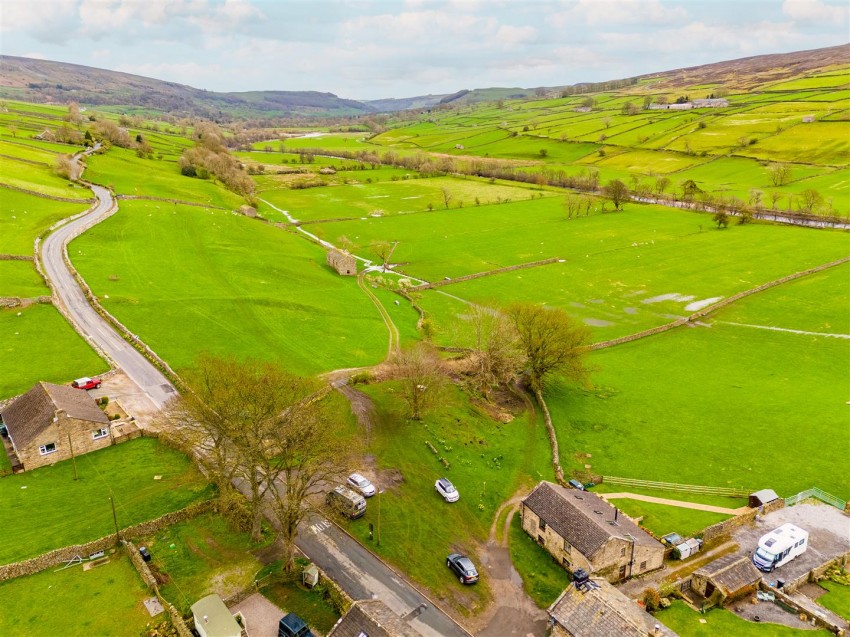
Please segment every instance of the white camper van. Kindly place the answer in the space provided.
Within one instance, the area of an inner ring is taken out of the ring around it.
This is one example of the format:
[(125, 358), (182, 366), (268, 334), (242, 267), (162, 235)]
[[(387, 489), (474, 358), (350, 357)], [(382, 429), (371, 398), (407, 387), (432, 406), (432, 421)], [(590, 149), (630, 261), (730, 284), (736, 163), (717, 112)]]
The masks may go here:
[(807, 550), (809, 533), (790, 523), (786, 523), (760, 538), (758, 547), (753, 556), (752, 561), (757, 568), (764, 572), (770, 572), (777, 567), (782, 566)]

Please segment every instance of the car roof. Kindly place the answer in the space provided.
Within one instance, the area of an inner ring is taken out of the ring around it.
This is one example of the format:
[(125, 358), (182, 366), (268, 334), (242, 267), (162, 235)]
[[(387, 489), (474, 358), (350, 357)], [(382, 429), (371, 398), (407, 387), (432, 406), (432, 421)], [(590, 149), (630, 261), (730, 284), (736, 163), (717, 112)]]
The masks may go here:
[(349, 476), (349, 479), (356, 481), (362, 481), (366, 480), (365, 477), (358, 473), (354, 473)]
[(92, 380), (92, 378), (88, 377), (82, 377), (77, 379), (73, 382), (81, 383), (84, 383)]
[(289, 613), (280, 620), (280, 623), (295, 631), (297, 631), (301, 629), (307, 625), (306, 622), (297, 615), (293, 613)]
[(438, 482), (442, 485), (445, 486), (453, 486), (451, 482), (446, 478), (439, 478)]

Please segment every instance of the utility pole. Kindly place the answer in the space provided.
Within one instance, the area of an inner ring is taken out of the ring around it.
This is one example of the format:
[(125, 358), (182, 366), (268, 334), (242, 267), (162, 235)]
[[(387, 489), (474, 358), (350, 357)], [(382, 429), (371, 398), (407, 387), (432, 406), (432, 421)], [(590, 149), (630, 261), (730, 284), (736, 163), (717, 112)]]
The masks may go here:
[(381, 532), (380, 534), (381, 504), (381, 495), (383, 492), (383, 490), (378, 490), (378, 505), (377, 528), (377, 539), (376, 546), (380, 546)]
[(72, 460), (74, 472), (74, 480), (77, 481), (78, 479), (76, 460), (73, 448), (71, 435), (68, 432), (68, 439)]

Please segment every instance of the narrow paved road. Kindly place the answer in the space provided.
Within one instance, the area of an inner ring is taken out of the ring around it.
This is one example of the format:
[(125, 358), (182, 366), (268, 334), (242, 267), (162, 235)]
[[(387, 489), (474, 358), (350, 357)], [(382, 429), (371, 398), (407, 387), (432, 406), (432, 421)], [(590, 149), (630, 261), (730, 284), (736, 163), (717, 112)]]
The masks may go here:
[(48, 236), (41, 247), (41, 261), (46, 275), (53, 287), (54, 300), (66, 309), (75, 327), (87, 340), (91, 340), (147, 394), (159, 409), (175, 394), (175, 389), (162, 373), (149, 362), (117, 333), (89, 304), (82, 290), (65, 262), (68, 242), (114, 212), (116, 204), (109, 190), (100, 186), (92, 185), (92, 189), (98, 201), (87, 213), (61, 227)]

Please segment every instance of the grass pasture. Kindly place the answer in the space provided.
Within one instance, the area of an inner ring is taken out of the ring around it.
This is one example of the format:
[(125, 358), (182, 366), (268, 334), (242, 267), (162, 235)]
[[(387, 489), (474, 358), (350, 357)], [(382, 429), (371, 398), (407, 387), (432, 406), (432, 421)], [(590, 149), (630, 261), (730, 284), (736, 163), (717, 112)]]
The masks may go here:
[(387, 330), (371, 300), (360, 290), (354, 277), (339, 277), (326, 265), (324, 251), (290, 232), (228, 212), (154, 202), (125, 201), (118, 213), (70, 244), (73, 262), (106, 307), (178, 370), (192, 364), (200, 351), (275, 360), (297, 373), (312, 373), (379, 362), (386, 354)]
[(49, 295), (50, 291), (30, 261), (0, 260), (0, 296), (26, 298), (31, 298), (43, 295)]
[[(0, 189), (0, 197), (2, 204), (0, 211), (0, 254), (33, 255), (35, 238), (57, 221), (86, 210), (91, 205), (83, 202), (78, 204), (65, 202), (60, 202), (6, 189)], [(79, 192), (86, 192), (91, 197), (91, 191), (78, 189)]]
[(827, 580), (819, 583), (819, 585), (829, 591), (824, 595), (819, 597), (817, 601), (821, 605), (846, 619), (850, 620), (850, 586), (844, 585), (834, 581)]
[(7, 637), (50, 637), (56, 635), (72, 637), (135, 635), (142, 634), (149, 623), (162, 621), (166, 615), (151, 618), (142, 601), (151, 596), (122, 548), (108, 556), (107, 562), (85, 571), (82, 564), (58, 572), (51, 569), (29, 576), (0, 582), (0, 597), (7, 602), (0, 605), (0, 633)]
[(75, 199), (86, 199), (92, 196), (90, 191), (75, 185), (53, 173), (52, 167), (25, 163), (4, 157), (0, 157), (0, 180), (6, 184), (47, 195)]
[[(51, 305), (36, 304), (25, 308), (0, 309), (0, 354), (4, 363), (0, 368), (0, 398), (10, 397), (25, 392), (38, 381), (64, 383), (84, 375), (92, 376), (106, 371), (110, 368), (73, 329), (59, 312)], [(0, 275), (8, 264), (13, 262), (0, 262)], [(5, 295), (6, 291), (0, 287), (0, 294)]]
[(608, 501), (632, 518), (641, 518), (640, 525), (650, 531), (658, 538), (672, 532), (678, 533), (684, 537), (691, 537), (710, 525), (720, 522), (733, 516), (723, 514), (684, 508), (669, 505), (653, 503), (627, 498), (618, 498)]
[(188, 458), (150, 438), (142, 438), (80, 456), (76, 460), (79, 479), (75, 481), (73, 463), (69, 460), (23, 473), (0, 478), (0, 516), (9, 527), (16, 530), (0, 547), (0, 563), (8, 563), (28, 558), (59, 547), (90, 541), (115, 532), (109, 497), (114, 497), (118, 523), (121, 528), (157, 517), (213, 495), (213, 491)]

